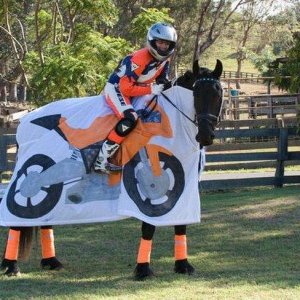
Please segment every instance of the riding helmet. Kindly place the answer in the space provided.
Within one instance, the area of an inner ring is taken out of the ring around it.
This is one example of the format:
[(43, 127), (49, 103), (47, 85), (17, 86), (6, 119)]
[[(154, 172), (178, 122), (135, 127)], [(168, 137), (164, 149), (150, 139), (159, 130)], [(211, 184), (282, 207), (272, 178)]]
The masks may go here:
[[(177, 41), (177, 35), (176, 31), (174, 27), (168, 24), (164, 23), (156, 23), (149, 28), (147, 36), (147, 47), (152, 56), (159, 61), (163, 61), (173, 54)], [(165, 51), (163, 51), (157, 48), (155, 42), (157, 40), (164, 40), (170, 42), (170, 44), (169, 48)]]

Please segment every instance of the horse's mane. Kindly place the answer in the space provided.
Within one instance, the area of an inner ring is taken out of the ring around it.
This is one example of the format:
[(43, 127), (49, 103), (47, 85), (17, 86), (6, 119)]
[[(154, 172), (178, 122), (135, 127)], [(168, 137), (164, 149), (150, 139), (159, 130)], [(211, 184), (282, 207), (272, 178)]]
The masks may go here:
[(165, 90), (172, 87), (172, 85), (177, 85), (191, 90), (193, 89), (193, 85), (195, 81), (195, 76), (194, 76), (192, 71), (188, 70), (182, 75), (175, 79), (175, 83), (169, 82), (165, 85)]
[[(205, 78), (213, 78), (213, 75), (212, 71), (207, 68), (202, 67), (200, 68), (199, 69), (199, 73), (197, 77), (195, 76), (191, 70), (186, 71), (183, 75), (179, 76), (175, 81), (175, 85), (176, 85), (192, 90), (193, 88), (194, 82), (195, 84), (196, 79)], [(165, 89), (167, 89), (171, 87), (172, 85), (171, 81), (170, 83), (167, 83)]]
[[(221, 61), (217, 59), (217, 62), (214, 70), (210, 70), (210, 69), (204, 67), (200, 67), (198, 63), (198, 60), (194, 61), (193, 68), (192, 72), (191, 70), (186, 71), (183, 75), (179, 76), (175, 81), (175, 85), (178, 85), (191, 90), (193, 89), (193, 86), (196, 80), (203, 78), (211, 78), (219, 80), (220, 77), (222, 73), (223, 67)], [(166, 85), (166, 88), (170, 88), (172, 85), (172, 83)]]

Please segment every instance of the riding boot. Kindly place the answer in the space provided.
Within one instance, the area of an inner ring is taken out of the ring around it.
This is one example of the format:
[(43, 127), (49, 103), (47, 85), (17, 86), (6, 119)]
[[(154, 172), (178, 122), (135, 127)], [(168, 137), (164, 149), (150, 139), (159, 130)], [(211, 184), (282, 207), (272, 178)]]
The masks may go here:
[(115, 154), (118, 149), (119, 149), (120, 145), (112, 141), (108, 140), (106, 140), (102, 145), (95, 163), (94, 166), (94, 170), (97, 172), (102, 172), (108, 174), (112, 172), (119, 171), (121, 171), (122, 167), (112, 164), (107, 160)]

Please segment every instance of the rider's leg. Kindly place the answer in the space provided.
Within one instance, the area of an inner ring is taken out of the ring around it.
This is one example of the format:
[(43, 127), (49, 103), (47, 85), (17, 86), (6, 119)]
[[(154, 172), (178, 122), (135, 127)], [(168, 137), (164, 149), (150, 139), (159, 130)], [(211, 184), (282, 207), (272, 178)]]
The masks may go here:
[(20, 271), (18, 266), (17, 263), (19, 252), (20, 233), (20, 228), (16, 228), (12, 227), (9, 230), (6, 247), (4, 255), (4, 257), (1, 264), (1, 268), (6, 270), (5, 275), (12, 276), (16, 276), (20, 274)]
[(55, 250), (54, 238), (54, 234), (52, 226), (42, 226), (40, 232), (40, 239), (41, 243), (42, 257), (41, 264), (42, 268), (48, 268), (51, 270), (58, 270), (64, 267), (63, 266), (63, 265), (57, 260)]
[[(132, 106), (128, 97), (123, 97), (118, 88), (113, 85), (108, 83), (105, 88), (105, 93), (107, 102), (115, 113), (119, 120), (119, 121), (115, 127), (110, 133), (107, 138), (104, 142), (99, 152), (95, 165), (95, 171), (102, 171), (108, 173), (113, 170), (115, 166), (109, 165), (108, 159), (113, 156), (118, 149), (119, 149), (120, 145), (127, 135), (133, 130), (136, 125), (138, 117)], [(118, 168), (114, 170), (118, 170)]]

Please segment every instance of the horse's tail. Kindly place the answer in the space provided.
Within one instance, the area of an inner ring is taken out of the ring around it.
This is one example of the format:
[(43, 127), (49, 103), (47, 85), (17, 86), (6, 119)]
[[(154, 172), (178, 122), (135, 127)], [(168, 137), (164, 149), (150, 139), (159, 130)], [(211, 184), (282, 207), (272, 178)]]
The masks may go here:
[(37, 233), (38, 227), (21, 227), (20, 230), (21, 236), (20, 234), (19, 251), (19, 259), (22, 260), (28, 260), (31, 250), (32, 246), (32, 242), (34, 234), (35, 231), (35, 236), (37, 236)]

